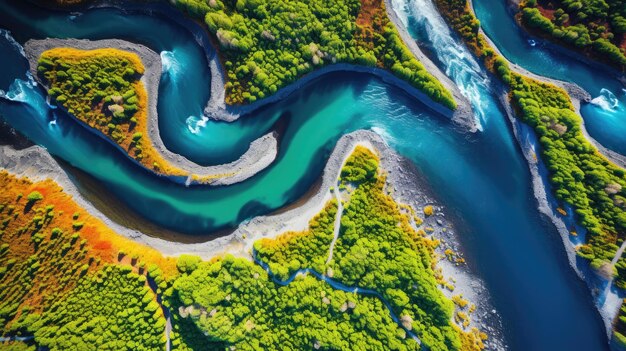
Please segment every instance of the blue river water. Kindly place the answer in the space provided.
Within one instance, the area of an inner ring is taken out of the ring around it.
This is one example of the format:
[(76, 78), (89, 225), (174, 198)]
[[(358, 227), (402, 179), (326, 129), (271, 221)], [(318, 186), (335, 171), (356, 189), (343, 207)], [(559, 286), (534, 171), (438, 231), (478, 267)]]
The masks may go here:
[(626, 156), (626, 88), (611, 74), (603, 70), (592, 67), (580, 61), (571, 59), (563, 53), (550, 49), (550, 46), (540, 41), (538, 45), (532, 46), (527, 35), (516, 24), (508, 7), (508, 1), (504, 0), (493, 1), (473, 1), (476, 15), (486, 33), (494, 42), (506, 58), (528, 70), (539, 75), (575, 83), (590, 93), (593, 98), (592, 103), (583, 105), (581, 111), (588, 133), (606, 147), (621, 154)]
[(26, 65), (17, 47), (0, 36), (0, 48), (6, 63), (0, 66), (0, 89), (7, 91), (8, 99), (0, 99), (0, 115), (12, 125), (53, 154), (93, 176), (107, 189), (136, 212), (159, 225), (189, 233), (206, 233), (220, 228), (231, 227), (256, 215), (266, 214), (300, 198), (319, 177), (333, 147), (341, 135), (359, 129), (371, 129), (378, 133), (397, 151), (412, 161), (442, 202), (457, 219), (460, 237), (469, 262), (485, 281), (494, 305), (503, 319), (506, 340), (512, 350), (602, 350), (608, 347), (603, 327), (587, 288), (568, 265), (560, 238), (551, 224), (539, 215), (532, 193), (528, 168), (519, 151), (507, 121), (491, 91), (487, 76), (464, 47), (452, 38), (438, 15), (426, 12), (427, 1), (411, 0), (393, 4), (415, 34), (430, 30), (422, 39), (427, 42), (447, 73), (460, 85), (478, 112), (483, 131), (474, 135), (465, 133), (403, 92), (370, 75), (345, 73), (321, 77), (286, 99), (231, 124), (207, 121), (201, 129), (195, 124), (208, 96), (208, 75), (197, 74), (206, 70), (206, 53), (195, 42), (199, 33), (182, 26), (155, 11), (151, 15), (132, 11), (125, 13), (112, 9), (95, 9), (78, 16), (61, 13), (49, 14), (13, 1), (0, 2), (0, 26), (9, 29), (21, 44), (30, 37), (124, 38), (144, 44), (161, 53), (166, 67), (159, 98), (160, 126), (167, 146), (193, 160), (207, 164), (238, 157), (247, 147), (247, 142), (265, 133), (278, 121), (285, 124), (277, 160), (267, 169), (251, 179), (236, 185), (216, 188), (197, 186), (185, 187), (155, 176), (130, 161), (124, 154), (61, 113), (50, 109), (41, 90), (33, 86), (25, 75)]

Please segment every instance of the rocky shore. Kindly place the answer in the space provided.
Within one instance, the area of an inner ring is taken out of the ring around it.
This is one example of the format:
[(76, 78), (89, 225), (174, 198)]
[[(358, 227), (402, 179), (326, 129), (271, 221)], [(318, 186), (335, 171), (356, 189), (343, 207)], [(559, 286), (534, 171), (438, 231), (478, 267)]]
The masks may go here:
[[(552, 84), (562, 88), (568, 93), (577, 114), (581, 116), (580, 111), (581, 102), (587, 103), (591, 101), (591, 95), (585, 90), (576, 84), (562, 81), (537, 75), (529, 71), (518, 65), (507, 60), (512, 71), (531, 78), (538, 81)], [(606, 148), (589, 135), (585, 127), (584, 118), (581, 118), (581, 130), (589, 142), (593, 144), (600, 153), (610, 161), (621, 167), (626, 168), (626, 156), (620, 154)], [(500, 56), (506, 58), (499, 50), (495, 44), (481, 28), (480, 32), (486, 39), (490, 47)]]
[(457, 85), (445, 74), (441, 70), (419, 47), (416, 42), (408, 32), (406, 28), (393, 8), (390, 0), (385, 0), (385, 6), (388, 17), (395, 26), (404, 42), (416, 58), (423, 64), (427, 71), (440, 81), (446, 88), (452, 92), (454, 98), (457, 103), (457, 109), (453, 112), (452, 121), (464, 127), (473, 132), (477, 131), (478, 126), (475, 117), (470, 101), (463, 95)]
[[(80, 39), (57, 39), (49, 38), (42, 40), (29, 40), (24, 46), (25, 53), (30, 65), (31, 74), (39, 80), (37, 73), (37, 61), (42, 52), (57, 47), (69, 47), (84, 50), (90, 50), (102, 48), (113, 48), (134, 53), (139, 56), (145, 68), (145, 72), (141, 79), (148, 93), (148, 132), (153, 146), (162, 156), (169, 163), (173, 166), (185, 170), (189, 175), (188, 182), (195, 182), (190, 178), (215, 177), (210, 185), (225, 185), (237, 183), (249, 178), (269, 166), (276, 158), (278, 151), (278, 142), (276, 132), (269, 133), (252, 142), (246, 152), (238, 159), (230, 163), (213, 166), (201, 166), (176, 153), (169, 151), (164, 145), (160, 136), (157, 109), (159, 84), (162, 71), (162, 63), (159, 55), (145, 46), (118, 39), (93, 41)], [(98, 132), (103, 138), (116, 146), (107, 136)], [(82, 124), (83, 122), (72, 116)]]

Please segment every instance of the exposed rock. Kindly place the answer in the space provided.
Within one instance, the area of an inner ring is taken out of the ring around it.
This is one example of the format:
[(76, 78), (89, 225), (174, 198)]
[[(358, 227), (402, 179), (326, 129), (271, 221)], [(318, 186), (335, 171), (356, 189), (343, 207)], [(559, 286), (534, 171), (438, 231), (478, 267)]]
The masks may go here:
[(410, 331), (411, 331), (413, 327), (412, 325), (413, 321), (412, 317), (411, 317), (407, 315), (403, 315), (400, 319), (400, 321), (404, 328)]
[(622, 186), (620, 184), (616, 183), (610, 183), (612, 184), (608, 184), (605, 188), (605, 192), (609, 195), (614, 195), (618, 193), (622, 190)]

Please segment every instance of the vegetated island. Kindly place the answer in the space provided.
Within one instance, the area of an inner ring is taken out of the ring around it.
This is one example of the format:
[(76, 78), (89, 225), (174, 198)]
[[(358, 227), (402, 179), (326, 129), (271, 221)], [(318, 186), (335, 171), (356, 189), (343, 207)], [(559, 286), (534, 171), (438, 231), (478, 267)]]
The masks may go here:
[(107, 40), (95, 41), (68, 39), (46, 39), (42, 40), (32, 40), (26, 43), (25, 50), (33, 72), (48, 90), (51, 100), (85, 125), (94, 130), (120, 148), (139, 164), (158, 175), (163, 175), (189, 183), (207, 183), (215, 185), (230, 184), (244, 180), (271, 164), (277, 155), (277, 141), (275, 133), (270, 133), (252, 142), (249, 149), (239, 159), (227, 164), (212, 166), (201, 166), (167, 150), (160, 138), (156, 103), (161, 71), (160, 56), (143, 46), (119, 40)]
[[(482, 350), (486, 336), (472, 325), (471, 318), (476, 306), (459, 295), (447, 297), (454, 288), (436, 267), (438, 240), (419, 228), (421, 221), (413, 210), (398, 204), (384, 191), (385, 177), (373, 152), (358, 147), (342, 169), (340, 193), (346, 212), (338, 211), (338, 201), (333, 199), (310, 223), (310, 229), (301, 233), (289, 233), (255, 243), (256, 261), (226, 255), (203, 261), (195, 256), (163, 257), (159, 252), (121, 237), (82, 209), (52, 180), (35, 182), (0, 171), (0, 215), (2, 229), (0, 233), (0, 319), (3, 325), (1, 345), (12, 349), (33, 350), (40, 346), (55, 350), (89, 347), (125, 350), (184, 350), (235, 347), (239, 350), (276, 349), (283, 347), (299, 349), (352, 348), (357, 344), (364, 349), (415, 350), (424, 347), (434, 350)], [(299, 268), (309, 267), (315, 270), (285, 280), (285, 272), (294, 273)], [(327, 266), (319, 266), (330, 252), (334, 252)], [(433, 216), (433, 208), (425, 207), (424, 216)], [(455, 255), (446, 251), (449, 260)]]
[(623, 0), (574, 1), (568, 0), (526, 0), (519, 3), (521, 11), (518, 18), (525, 27), (542, 36), (563, 45), (583, 53), (590, 57), (617, 68), (622, 72), (626, 71), (626, 7)]
[[(608, 277), (610, 286), (612, 278), (619, 288), (626, 288), (626, 259), (620, 256), (619, 246), (624, 244), (626, 237), (626, 171), (608, 160), (584, 136), (582, 119), (576, 112), (569, 95), (565, 90), (552, 84), (539, 81), (516, 72), (510, 68), (509, 62), (493, 48), (484, 34), (467, 0), (436, 0), (437, 5), (446, 19), (461, 36), (469, 47), (501, 81), (508, 91), (508, 97), (517, 119), (533, 128), (541, 145), (540, 156), (549, 171), (549, 181), (557, 200), (563, 205), (556, 210), (562, 218), (568, 217), (572, 207), (576, 220), (584, 227), (584, 232), (578, 233), (574, 228), (570, 228), (570, 236), (584, 235), (585, 243), (575, 247), (577, 255), (588, 260), (592, 268), (601, 276)], [(614, 321), (614, 338), (621, 347), (626, 347), (626, 307), (622, 306), (617, 317), (610, 316)]]
[(93, 50), (84, 50), (62, 47), (45, 50), (38, 59), (37, 74), (47, 86), (49, 96), (71, 114), (91, 127), (97, 129), (124, 149), (132, 157), (146, 167), (172, 175), (184, 175), (184, 171), (172, 167), (160, 157), (157, 151), (153, 149), (147, 132), (148, 124), (147, 110), (148, 100), (146, 90), (140, 79), (144, 72), (144, 67), (140, 59), (136, 54), (112, 48), (105, 48)]
[(193, 17), (204, 21), (209, 31), (219, 44), (219, 55), (227, 73), (226, 94), (225, 99), (227, 104), (240, 104), (253, 102), (265, 98), (317, 68), (336, 63), (349, 63), (372, 67), (384, 68), (413, 85), (435, 101), (453, 110), (457, 107), (451, 93), (434, 77), (424, 67), (413, 55), (388, 17), (383, 0), (297, 1), (269, 0), (265, 1), (251, 0), (233, 2), (217, 0), (206, 1), (190, 0), (177, 0), (176, 5)]

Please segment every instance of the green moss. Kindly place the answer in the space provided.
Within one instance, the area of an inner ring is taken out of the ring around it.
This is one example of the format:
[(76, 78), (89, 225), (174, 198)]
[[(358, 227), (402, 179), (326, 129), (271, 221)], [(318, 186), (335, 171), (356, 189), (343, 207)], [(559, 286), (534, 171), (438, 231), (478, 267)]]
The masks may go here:
[[(626, 37), (626, 7), (622, 0), (583, 0), (579, 1), (561, 0), (549, 1), (533, 1), (522, 2), (521, 21), (528, 27), (538, 31), (545, 36), (560, 43), (586, 53), (590, 53), (596, 58), (626, 70), (626, 49), (622, 48), (622, 43)], [(547, 18), (539, 9), (549, 7), (551, 15)]]
[(379, 299), (331, 289), (329, 285), (310, 276), (299, 278), (286, 286), (275, 284), (262, 268), (246, 260), (227, 256), (212, 263), (203, 262), (189, 275), (178, 279), (174, 285), (179, 304), (179, 314), (186, 320), (192, 320), (199, 329), (206, 333), (208, 341), (221, 342), (238, 350), (268, 350), (283, 349), (298, 350), (313, 349), (316, 344), (322, 349), (345, 350), (349, 349), (372, 350), (419, 350), (419, 345), (413, 339), (406, 337), (405, 331), (394, 322), (384, 304)]

